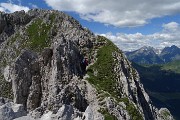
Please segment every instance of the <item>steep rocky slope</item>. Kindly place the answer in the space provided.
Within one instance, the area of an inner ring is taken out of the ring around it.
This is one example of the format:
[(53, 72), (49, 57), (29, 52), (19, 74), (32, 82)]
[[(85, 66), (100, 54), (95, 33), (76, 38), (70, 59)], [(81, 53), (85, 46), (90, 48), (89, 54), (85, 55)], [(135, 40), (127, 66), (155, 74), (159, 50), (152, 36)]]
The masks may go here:
[[(111, 42), (104, 37), (96, 36), (87, 29), (83, 28), (78, 22), (71, 17), (59, 11), (43, 10), (34, 9), (36, 10), (31, 10), (26, 13), (23, 11), (12, 13), (13, 14), (0, 13), (0, 38), (1, 42), (0, 53), (0, 90), (0, 119), (6, 120), (17, 119), (15, 120), (28, 119), (37, 119), (46, 120), (44, 119), (65, 120), (111, 120), (115, 119), (122, 120), (139, 120), (143, 119), (148, 120), (169, 120), (173, 118), (168, 110), (164, 108), (159, 110), (152, 105), (149, 97), (144, 90), (143, 85), (140, 83), (138, 74), (135, 69), (131, 67), (131, 63), (126, 58), (120, 50)], [(84, 57), (88, 57), (90, 63), (87, 69), (87, 75), (81, 66), (81, 62)]]

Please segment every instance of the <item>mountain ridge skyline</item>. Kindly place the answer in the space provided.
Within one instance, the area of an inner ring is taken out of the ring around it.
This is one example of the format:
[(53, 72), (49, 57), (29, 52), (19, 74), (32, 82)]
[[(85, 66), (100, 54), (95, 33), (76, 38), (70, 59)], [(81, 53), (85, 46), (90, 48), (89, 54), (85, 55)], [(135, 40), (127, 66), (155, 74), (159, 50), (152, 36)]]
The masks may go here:
[(180, 47), (174, 44), (173, 45), (169, 45), (162, 48), (154, 47), (150, 45), (145, 45), (133, 50), (124, 50), (124, 52), (130, 52), (138, 50), (144, 48), (152, 48), (156, 50), (157, 50), (161, 51), (157, 53), (157, 54), (161, 54), (159, 53), (162, 52), (163, 49), (165, 48), (169, 48), (174, 46), (180, 48)]
[(141, 48), (134, 51), (126, 51), (124, 52), (129, 60), (130, 60), (136, 63), (145, 64), (162, 64), (177, 60), (180, 60), (180, 48), (175, 45), (171, 45), (173, 46), (163, 48), (161, 51), (159, 51), (156, 49), (150, 46), (146, 46), (142, 47)]
[[(3, 120), (23, 119), (36, 120), (55, 120), (59, 119), (70, 120), (83, 120), (87, 119), (96, 120), (112, 120), (116, 119), (135, 120), (158, 120), (162, 119), (167, 120), (173, 120), (173, 117), (167, 108), (156, 108), (152, 103), (139, 80), (139, 76), (136, 70), (131, 65), (130, 61), (126, 58), (121, 50), (109, 40), (102, 36), (95, 36), (95, 34), (82, 26), (79, 22), (63, 12), (52, 10), (33, 9), (27, 12), (21, 11), (10, 14), (3, 13), (0, 17), (0, 23), (4, 23), (1, 28), (0, 38), (5, 41), (1, 43), (0, 56), (0, 97), (0, 119)], [(82, 62), (88, 57), (88, 63)]]
[(179, 0), (172, 0), (174, 1), (164, 0), (163, 4), (158, 1), (153, 1), (151, 2), (147, 0), (143, 1), (143, 5), (141, 0), (118, 1), (114, 0), (107, 0), (107, 2), (82, 0), (74, 1), (76, 0), (69, 1), (61, 0), (63, 1), (49, 0), (45, 0), (41, 1), (33, 0), (30, 1), (26, 0), (1, 0), (0, 5), (0, 10), (5, 12), (12, 13), (16, 11), (34, 9), (36, 8), (41, 9), (46, 9), (50, 10), (53, 9), (65, 12), (80, 22), (83, 26), (88, 28), (96, 34), (101, 35), (106, 37), (115, 43), (120, 49), (125, 50), (134, 50), (141, 47), (145, 45), (149, 45), (162, 48), (170, 45), (175, 44), (180, 48), (179, 36), (180, 32), (180, 16), (179, 12), (180, 8)]

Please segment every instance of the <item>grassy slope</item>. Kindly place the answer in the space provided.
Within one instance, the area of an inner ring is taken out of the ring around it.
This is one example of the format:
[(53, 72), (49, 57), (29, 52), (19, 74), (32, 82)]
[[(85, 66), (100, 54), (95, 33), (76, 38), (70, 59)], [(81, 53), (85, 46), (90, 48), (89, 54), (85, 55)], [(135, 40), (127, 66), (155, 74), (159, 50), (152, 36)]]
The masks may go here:
[[(108, 95), (107, 93), (105, 97), (109, 96), (114, 98), (117, 100), (115, 101), (121, 102), (123, 101), (126, 105), (127, 106), (126, 108), (130, 115), (132, 120), (141, 120), (142, 118), (142, 117), (138, 111), (136, 109), (132, 103), (131, 104), (127, 98), (123, 98), (119, 99), (119, 91), (117, 91), (115, 85), (116, 87), (115, 75), (113, 74), (115, 74), (113, 70), (114, 68), (114, 62), (112, 54), (115, 51), (120, 53), (121, 54), (118, 48), (110, 41), (103, 37), (99, 37), (97, 41), (106, 42), (106, 44), (98, 50), (97, 55), (97, 61), (88, 69), (88, 73), (90, 76), (90, 78), (88, 79), (90, 83), (95, 85), (98, 91), (104, 91), (110, 94)], [(105, 110), (100, 111), (105, 115), (105, 119), (108, 120), (114, 120), (114, 117), (109, 115), (108, 112)], [(95, 74), (93, 73), (98, 72)]]
[(32, 25), (31, 25), (27, 28), (27, 32), (29, 37), (29, 41), (26, 44), (27, 47), (36, 51), (40, 51), (46, 47), (50, 46), (50, 39), (48, 39), (49, 29), (50, 31), (51, 25), (52, 24), (47, 24), (43, 23), (43, 20), (41, 19), (36, 19), (38, 20), (34, 21)]
[(162, 66), (162, 69), (165, 70), (169, 70), (173, 71), (177, 73), (180, 73), (180, 60), (176, 61), (174, 61), (166, 64)]

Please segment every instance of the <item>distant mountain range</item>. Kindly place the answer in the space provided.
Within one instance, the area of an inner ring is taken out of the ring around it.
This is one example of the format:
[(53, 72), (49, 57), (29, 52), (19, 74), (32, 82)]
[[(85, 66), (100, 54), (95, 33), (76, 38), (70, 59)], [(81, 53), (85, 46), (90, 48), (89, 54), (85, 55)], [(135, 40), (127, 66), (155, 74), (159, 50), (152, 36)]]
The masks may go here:
[(130, 52), (125, 52), (126, 56), (128, 57), (128, 59), (132, 61), (132, 66), (138, 71), (140, 78), (140, 79), (143, 84), (153, 103), (158, 107), (167, 107), (171, 112), (175, 118), (175, 119), (180, 120), (180, 116), (179, 112), (180, 104), (179, 105), (180, 97), (180, 87), (179, 89), (180, 83), (180, 49), (176, 46), (174, 45), (170, 47), (166, 47), (163, 49), (161, 51), (152, 47), (148, 47), (146, 46), (134, 51)]
[(145, 46), (137, 50), (129, 52), (125, 52), (126, 55), (128, 59), (136, 63), (143, 64), (162, 64), (177, 60), (180, 60), (180, 48), (178, 48), (178, 47), (174, 45), (170, 47), (166, 47), (160, 52), (156, 49), (152, 47), (148, 46), (149, 47)]

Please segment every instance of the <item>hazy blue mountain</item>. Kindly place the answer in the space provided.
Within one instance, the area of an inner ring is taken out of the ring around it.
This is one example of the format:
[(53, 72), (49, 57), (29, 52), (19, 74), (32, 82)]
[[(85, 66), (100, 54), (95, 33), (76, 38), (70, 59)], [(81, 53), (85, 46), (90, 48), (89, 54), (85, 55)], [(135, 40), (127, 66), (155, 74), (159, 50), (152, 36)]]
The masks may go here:
[(165, 62), (156, 54), (156, 53), (154, 48), (152, 47), (147, 47), (145, 46), (137, 50), (130, 52), (125, 52), (125, 53), (129, 60), (130, 60), (136, 63), (143, 64), (161, 64)]
[(169, 62), (176, 60), (180, 60), (180, 48), (178, 48), (178, 47), (174, 45), (170, 47), (165, 47), (162, 51), (160, 55), (160, 57), (164, 60), (162, 61)]
[(136, 63), (143, 64), (162, 64), (177, 60), (180, 60), (180, 48), (178, 48), (178, 47), (174, 45), (170, 47), (165, 47), (159, 54), (159, 51), (158, 51), (152, 47), (149, 47), (145, 46), (137, 50), (129, 52), (125, 52), (126, 55), (128, 59)]

